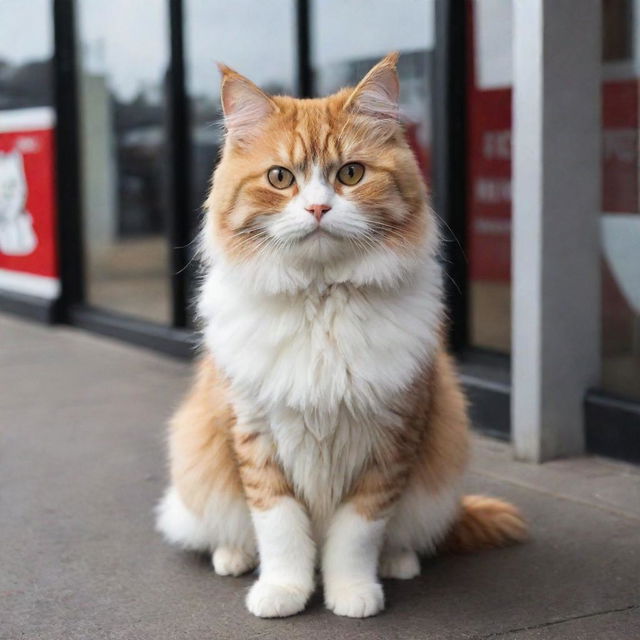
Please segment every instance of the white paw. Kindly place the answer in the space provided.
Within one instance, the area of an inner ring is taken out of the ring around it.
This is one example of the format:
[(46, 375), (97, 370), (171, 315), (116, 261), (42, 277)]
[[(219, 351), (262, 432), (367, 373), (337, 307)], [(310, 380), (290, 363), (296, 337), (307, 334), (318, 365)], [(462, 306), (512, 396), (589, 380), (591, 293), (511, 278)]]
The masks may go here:
[(417, 554), (411, 550), (395, 550), (388, 552), (383, 552), (379, 565), (379, 575), (383, 578), (408, 579), (414, 578), (420, 574), (420, 563)]
[(338, 586), (325, 587), (325, 599), (327, 607), (338, 615), (359, 618), (371, 616), (380, 612), (384, 607), (384, 597), (382, 586), (376, 582), (369, 583), (355, 583)]
[(223, 576), (229, 575), (238, 576), (243, 574), (253, 569), (257, 564), (255, 556), (238, 547), (220, 546), (215, 551), (212, 557), (212, 563), (216, 574)]
[(293, 584), (274, 584), (259, 578), (249, 590), (246, 600), (246, 606), (251, 613), (259, 617), (284, 617), (296, 614), (304, 609), (311, 589)]

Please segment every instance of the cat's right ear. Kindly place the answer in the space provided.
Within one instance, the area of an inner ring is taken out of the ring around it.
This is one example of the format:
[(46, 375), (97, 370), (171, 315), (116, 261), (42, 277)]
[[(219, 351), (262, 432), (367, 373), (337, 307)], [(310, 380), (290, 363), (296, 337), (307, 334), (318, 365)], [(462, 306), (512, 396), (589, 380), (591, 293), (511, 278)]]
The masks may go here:
[(221, 98), (225, 127), (229, 136), (236, 141), (240, 142), (250, 140), (267, 118), (278, 110), (276, 104), (252, 82), (225, 65), (219, 63), (218, 67), (222, 75), (221, 86)]

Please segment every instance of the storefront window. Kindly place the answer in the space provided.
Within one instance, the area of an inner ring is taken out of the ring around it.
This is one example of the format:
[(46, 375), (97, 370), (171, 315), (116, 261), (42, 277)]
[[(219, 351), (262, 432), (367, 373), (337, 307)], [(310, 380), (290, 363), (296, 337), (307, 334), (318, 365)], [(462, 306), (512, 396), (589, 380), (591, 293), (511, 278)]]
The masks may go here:
[(167, 116), (165, 83), (169, 56), (169, 34), (165, 0), (131, 2), (127, 0), (83, 0), (77, 3), (79, 39), (79, 94), (81, 119), (82, 185), (88, 303), (96, 306), (165, 324), (170, 322), (170, 280), (167, 242), (164, 235), (168, 219), (166, 126)]
[(640, 92), (640, 0), (603, 0), (603, 118), (602, 233), (603, 261), (602, 272), (603, 386), (609, 391), (640, 398), (640, 246), (639, 165), (638, 161)]
[[(27, 2), (20, 0), (3, 0), (0, 4), (0, 110), (27, 108), (51, 105), (53, 101), (52, 92), (52, 69), (53, 39), (50, 0), (34, 0)], [(29, 30), (24, 30), (23, 25), (29, 25)], [(15, 37), (18, 32), (22, 37)]]
[(191, 107), (192, 171), (191, 195), (193, 219), (197, 227), (200, 210), (205, 199), (212, 171), (216, 163), (222, 142), (221, 112), (219, 91), (220, 77), (215, 62), (223, 62), (249, 78), (266, 91), (275, 94), (293, 94), (296, 74), (295, 9), (294, 0), (237, 0), (231, 3), (221, 0), (185, 0), (185, 26), (187, 86)]
[(316, 94), (327, 95), (342, 87), (355, 85), (376, 62), (393, 50), (401, 53), (398, 68), (401, 86), (401, 115), (405, 123), (408, 140), (428, 181), (431, 175), (431, 129), (430, 98), (432, 58), (434, 43), (434, 0), (373, 0), (363, 3), (358, 0), (314, 0), (312, 4), (312, 54)]
[(511, 341), (511, 156), (512, 0), (469, 0), (470, 24), (469, 45), (472, 51), (472, 63), (469, 70), (468, 99), (468, 210), (467, 224), (470, 289), (470, 341), (473, 346), (509, 353)]
[(50, 0), (1, 0), (0, 5), (0, 290), (51, 300), (58, 296), (60, 288), (56, 247), (56, 223), (54, 173), (54, 137), (55, 117), (52, 86), (53, 26)]
[[(640, 97), (640, 0), (603, 0), (602, 169), (602, 326), (603, 348), (602, 386), (612, 392), (640, 397), (640, 261), (639, 166), (638, 162)], [(511, 125), (512, 52), (511, 0), (469, 0), (468, 6), (471, 13), (471, 46), (473, 51), (468, 106), (469, 154), (469, 195), (468, 228), (471, 296), (471, 341), (473, 345), (505, 352), (510, 351), (511, 261)]]

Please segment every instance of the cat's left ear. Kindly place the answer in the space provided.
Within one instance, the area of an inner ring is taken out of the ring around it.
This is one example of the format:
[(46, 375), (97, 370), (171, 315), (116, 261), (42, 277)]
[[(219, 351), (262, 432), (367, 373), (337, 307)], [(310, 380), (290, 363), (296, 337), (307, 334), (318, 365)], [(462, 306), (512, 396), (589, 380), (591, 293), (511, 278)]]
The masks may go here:
[(229, 135), (237, 141), (245, 141), (251, 138), (269, 116), (276, 112), (278, 108), (271, 98), (263, 92), (252, 82), (240, 74), (223, 64), (217, 64), (222, 75), (221, 88), (221, 100), (224, 116), (225, 126)]
[(345, 104), (344, 108), (382, 119), (398, 120), (399, 100), (399, 81), (396, 68), (399, 55), (397, 51), (388, 55), (372, 68), (357, 86)]

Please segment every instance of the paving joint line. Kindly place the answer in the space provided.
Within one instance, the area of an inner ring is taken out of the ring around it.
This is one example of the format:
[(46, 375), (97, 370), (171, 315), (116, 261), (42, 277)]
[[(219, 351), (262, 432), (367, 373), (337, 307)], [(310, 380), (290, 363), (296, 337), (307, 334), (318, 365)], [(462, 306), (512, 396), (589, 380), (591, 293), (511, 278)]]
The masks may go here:
[(545, 622), (534, 625), (525, 626), (501, 631), (492, 632), (485, 635), (472, 636), (472, 640), (486, 640), (490, 638), (497, 638), (519, 632), (540, 629), (558, 625), (577, 620), (586, 619), (614, 613), (619, 613), (633, 610), (639, 608), (640, 604), (634, 604), (623, 607), (572, 616), (559, 620)]

